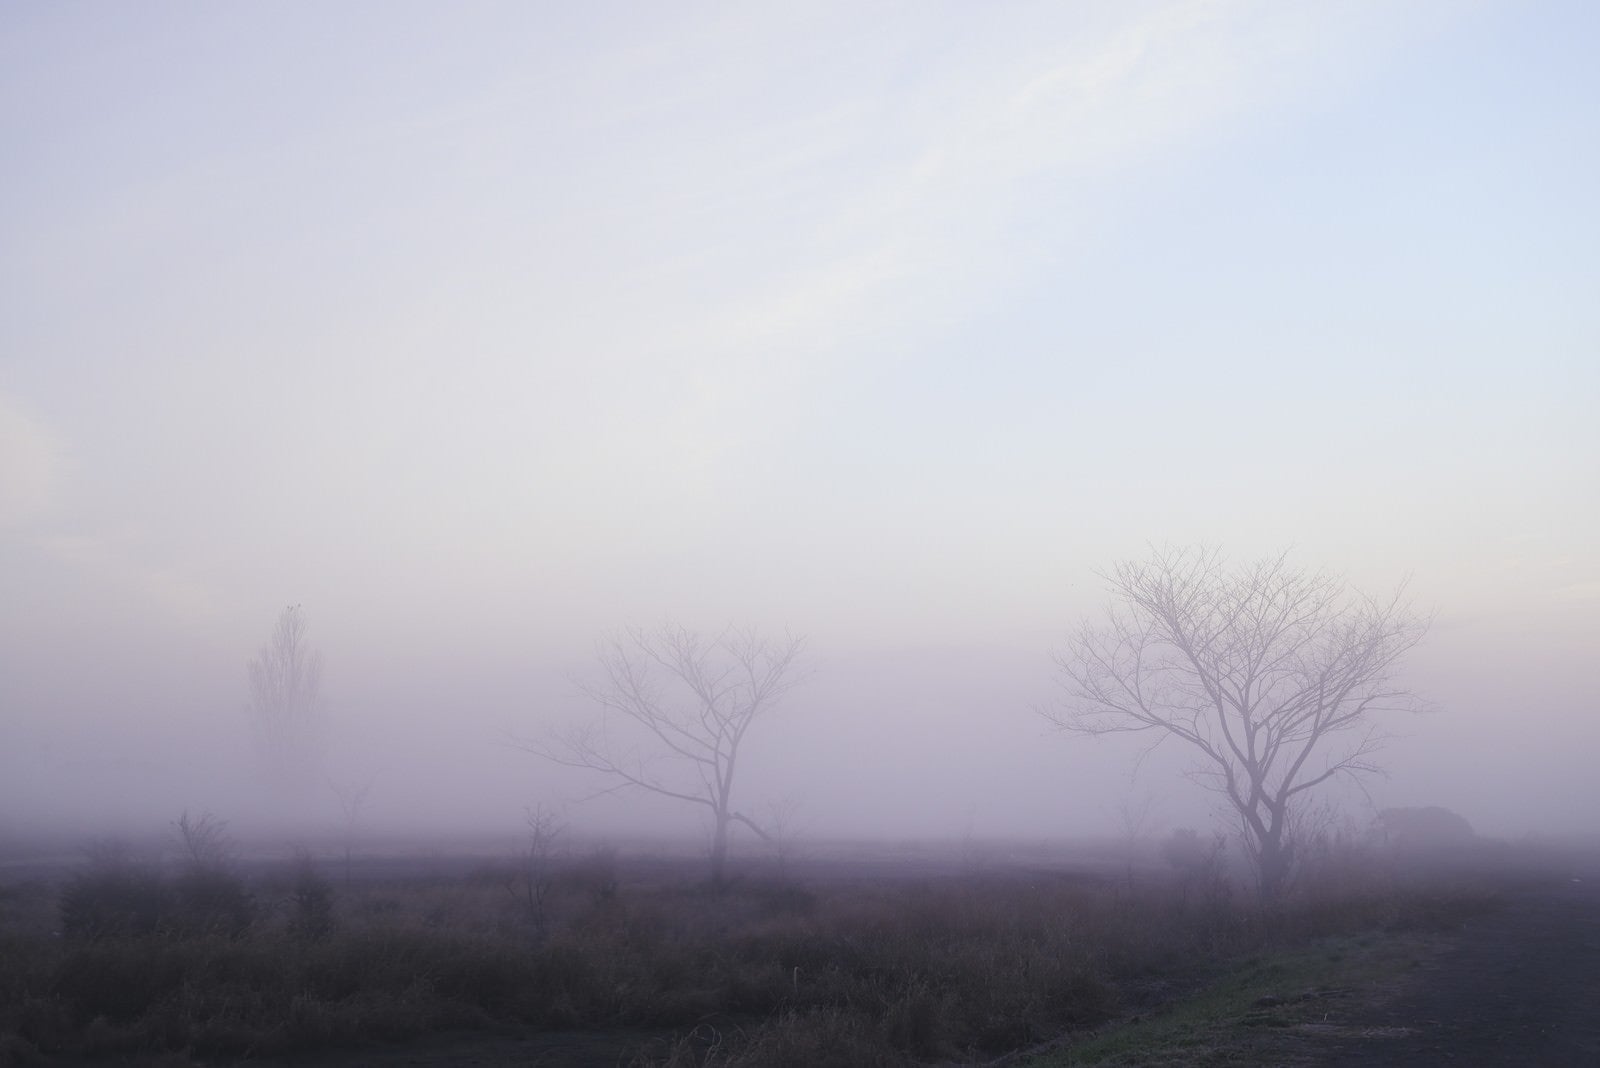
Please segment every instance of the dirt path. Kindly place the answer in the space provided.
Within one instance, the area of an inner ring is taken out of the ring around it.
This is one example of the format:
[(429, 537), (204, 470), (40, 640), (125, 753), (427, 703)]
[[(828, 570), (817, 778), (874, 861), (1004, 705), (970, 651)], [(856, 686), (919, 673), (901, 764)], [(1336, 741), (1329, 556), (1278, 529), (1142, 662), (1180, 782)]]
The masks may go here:
[(1316, 1063), (1329, 1066), (1375, 1064), (1409, 1067), (1441, 1065), (1600, 1066), (1600, 864), (1589, 864), (1573, 872), (1566, 882), (1513, 894), (1505, 908), (1468, 921), (1457, 944), (1442, 954), (1418, 980), (1390, 1001), (1365, 1006), (1338, 1036), (1329, 1036)]

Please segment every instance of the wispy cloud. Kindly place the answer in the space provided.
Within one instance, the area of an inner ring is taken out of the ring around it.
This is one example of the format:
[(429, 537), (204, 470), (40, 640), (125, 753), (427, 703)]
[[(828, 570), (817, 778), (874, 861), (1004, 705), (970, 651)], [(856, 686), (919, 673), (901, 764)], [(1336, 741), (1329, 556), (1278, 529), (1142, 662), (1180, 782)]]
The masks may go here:
[[(1073, 8), (1032, 9), (998, 32), (1013, 37), (1000, 60), (980, 49), (915, 66), (918, 75), (866, 108), (850, 106), (849, 87), (818, 86), (818, 105), (750, 138), (755, 154), (724, 161), (687, 142), (658, 160), (667, 179), (642, 185), (629, 216), (661, 232), (641, 248), (698, 249), (690, 271), (679, 277), (671, 260), (631, 262), (629, 299), (661, 310), (634, 316), (650, 328), (613, 339), (633, 363), (681, 360), (685, 388), (674, 404), (623, 415), (617, 444), (636, 434), (640, 449), (679, 448), (702, 461), (736, 454), (747, 436), (808, 416), (814, 394), (845, 389), (867, 367), (905, 359), (1056, 254), (1075, 226), (1115, 211), (1115, 176), (1249, 113), (1278, 106), (1282, 96), (1310, 83), (1372, 22), (1344, 10), (1206, 0), (1113, 10), (1113, 17), (1076, 21)], [(1066, 192), (1096, 180), (1103, 195), (1086, 202)], [(886, 66), (906, 58), (884, 43), (878, 57)], [(781, 212), (763, 194), (782, 189)], [(721, 200), (721, 211), (707, 214), (706, 200)], [(702, 104), (710, 93), (685, 93)]]

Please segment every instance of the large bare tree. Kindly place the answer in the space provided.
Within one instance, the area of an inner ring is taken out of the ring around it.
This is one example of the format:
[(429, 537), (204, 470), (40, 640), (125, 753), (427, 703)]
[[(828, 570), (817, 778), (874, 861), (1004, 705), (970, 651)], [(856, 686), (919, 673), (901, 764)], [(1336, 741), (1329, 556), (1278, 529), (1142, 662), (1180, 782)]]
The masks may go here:
[(323, 656), (307, 640), (307, 621), (300, 605), (283, 608), (268, 641), (248, 663), (249, 697), (247, 709), (267, 771), (277, 785), (287, 788), (304, 786), (314, 778), (321, 719), (320, 692)]
[(1386, 714), (1417, 707), (1413, 695), (1394, 681), (1399, 661), (1422, 638), (1427, 622), (1410, 612), (1398, 595), (1381, 601), (1354, 592), (1333, 575), (1296, 569), (1284, 555), (1234, 567), (1216, 550), (1157, 550), (1149, 560), (1122, 562), (1105, 574), (1114, 601), (1102, 623), (1087, 623), (1056, 658), (1067, 701), (1041, 712), (1065, 730), (1092, 735), (1147, 731), (1185, 743), (1201, 756), (1196, 778), (1220, 794), (1237, 819), (1256, 870), (1261, 898), (1269, 901), (1281, 894), (1294, 864), (1295, 822), (1310, 791), (1338, 776), (1378, 772), (1374, 757), (1384, 740), (1381, 721)]
[(734, 822), (745, 825), (766, 839), (768, 832), (732, 806), (738, 761), (747, 733), (798, 681), (797, 663), (805, 645), (802, 638), (771, 640), (749, 628), (729, 630), (713, 639), (672, 624), (654, 631), (632, 628), (603, 640), (598, 651), (599, 679), (579, 684), (598, 714), (536, 740), (520, 740), (515, 744), (556, 763), (598, 772), (616, 781), (610, 789), (636, 788), (706, 808), (712, 821), (711, 872), (715, 884), (724, 880), (729, 831)]

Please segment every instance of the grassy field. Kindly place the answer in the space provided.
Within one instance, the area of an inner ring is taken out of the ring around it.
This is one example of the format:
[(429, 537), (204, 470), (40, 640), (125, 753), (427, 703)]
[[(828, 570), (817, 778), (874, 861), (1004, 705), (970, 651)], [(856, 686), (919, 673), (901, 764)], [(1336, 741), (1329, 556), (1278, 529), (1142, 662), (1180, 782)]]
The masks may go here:
[(1357, 975), (1403, 968), (1406, 955), (1426, 952), (1426, 934), (1490, 903), (1492, 893), (1399, 880), (1372, 865), (1345, 865), (1267, 911), (1219, 879), (1057, 852), (1004, 860), (819, 858), (784, 870), (751, 864), (727, 886), (708, 886), (701, 862), (587, 850), (576, 855), (361, 859), (347, 871), (340, 858), (293, 857), (244, 865), (205, 851), (162, 866), (105, 848), (64, 875), (12, 877), (0, 891), (0, 1065), (46, 1058), (140, 1060), (169, 1064), (379, 1056), (386, 1047), (436, 1051), (436, 1063), (451, 1063), (451, 1048), (560, 1039), (568, 1063), (659, 1065), (898, 1065), (988, 1062), (1036, 1049), (1031, 1065), (1138, 1064), (1185, 1051), (1218, 1050), (1334, 996)]
[[(1081, 1065), (1126, 1068), (1156, 1064), (1177, 1068), (1189, 1066), (1295, 1064), (1306, 1050), (1306, 1038), (1323, 1039), (1346, 1027), (1344, 1021), (1372, 1001), (1387, 995), (1432, 961), (1449, 943), (1444, 930), (1385, 929), (1319, 939), (1309, 945), (1252, 955), (1238, 961), (1195, 991), (1155, 1010), (1017, 1061), (1028, 1068), (1074, 1068)], [(1441, 922), (1451, 914), (1446, 909), (1437, 919)]]

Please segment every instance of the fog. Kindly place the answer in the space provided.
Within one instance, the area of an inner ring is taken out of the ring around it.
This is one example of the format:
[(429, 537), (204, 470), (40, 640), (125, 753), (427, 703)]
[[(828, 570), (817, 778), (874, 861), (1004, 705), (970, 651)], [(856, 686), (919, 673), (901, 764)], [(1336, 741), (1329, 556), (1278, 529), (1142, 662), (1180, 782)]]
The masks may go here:
[[(267, 839), (339, 828), (338, 784), (371, 783), (362, 826), (376, 834), (500, 834), (544, 804), (585, 835), (705, 835), (697, 809), (541, 759), (518, 744), (595, 715), (596, 643), (630, 625), (804, 636), (799, 684), (753, 726), (739, 758), (738, 808), (792, 804), (799, 834), (821, 838), (1067, 837), (1126, 833), (1125, 809), (1149, 805), (1151, 829), (1225, 823), (1180, 744), (1064, 735), (1038, 712), (1066, 698), (1052, 657), (1110, 602), (1104, 569), (1160, 546), (1218, 546), (1235, 561), (1279, 554), (1380, 597), (1399, 590), (1432, 625), (1399, 674), (1427, 709), (1386, 717), (1385, 775), (1327, 787), (1355, 825), (1387, 805), (1445, 805), (1499, 836), (1595, 832), (1600, 640), (1600, 215), (1594, 8), (1556, 3), (1119, 3), (971, 5), (814, 4), (783, 11), (716, 5), (37, 6), (0, 13), (0, 837), (157, 832), (186, 809)], [(251, 728), (247, 667), (292, 604), (324, 661), (314, 771), (293, 791), (272, 788)]]

